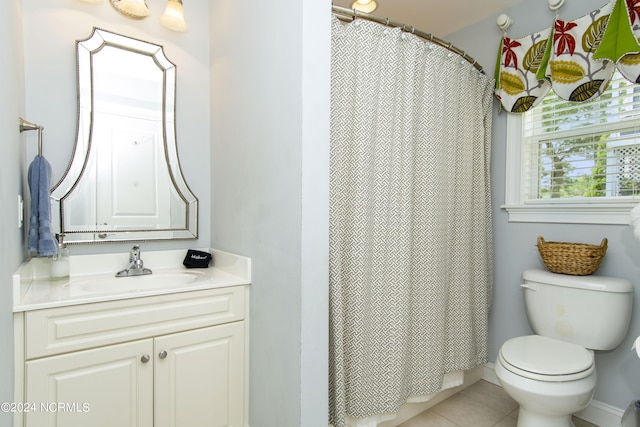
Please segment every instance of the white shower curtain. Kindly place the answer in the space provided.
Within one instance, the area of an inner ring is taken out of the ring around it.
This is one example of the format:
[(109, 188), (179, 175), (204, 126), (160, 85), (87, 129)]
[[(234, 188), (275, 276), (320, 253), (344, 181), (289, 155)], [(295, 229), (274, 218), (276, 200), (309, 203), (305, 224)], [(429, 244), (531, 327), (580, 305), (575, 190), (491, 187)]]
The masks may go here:
[(372, 420), (390, 419), (409, 398), (440, 391), (445, 373), (474, 367), (487, 361), (487, 329), (492, 283), (492, 242), (489, 167), (493, 79), (478, 72), (473, 66), (446, 49), (424, 41), (415, 36), (368, 21), (357, 20), (345, 26), (334, 17), (332, 32), (332, 63), (330, 209), (330, 421), (336, 427), (355, 425), (376, 425)]

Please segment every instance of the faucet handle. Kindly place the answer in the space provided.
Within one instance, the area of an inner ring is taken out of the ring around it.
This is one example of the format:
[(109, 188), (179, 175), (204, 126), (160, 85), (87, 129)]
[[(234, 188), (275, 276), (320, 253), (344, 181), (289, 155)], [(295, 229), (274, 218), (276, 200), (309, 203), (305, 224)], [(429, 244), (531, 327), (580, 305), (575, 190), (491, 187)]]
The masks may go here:
[(130, 253), (130, 261), (140, 260), (140, 249), (139, 245), (134, 245), (131, 250)]

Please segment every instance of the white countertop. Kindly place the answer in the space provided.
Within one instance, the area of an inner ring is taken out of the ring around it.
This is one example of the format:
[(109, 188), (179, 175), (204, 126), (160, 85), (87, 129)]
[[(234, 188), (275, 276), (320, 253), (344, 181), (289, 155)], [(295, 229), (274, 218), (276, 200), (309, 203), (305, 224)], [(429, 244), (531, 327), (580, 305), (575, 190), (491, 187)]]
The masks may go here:
[(183, 292), (232, 286), (247, 285), (251, 283), (251, 260), (245, 257), (212, 249), (203, 249), (213, 254), (213, 266), (205, 269), (188, 269), (181, 265), (187, 250), (157, 251), (143, 252), (141, 257), (146, 267), (154, 271), (151, 275), (115, 278), (115, 273), (127, 267), (129, 254), (78, 255), (70, 257), (70, 276), (64, 279), (54, 280), (49, 278), (49, 259), (33, 258), (22, 265), (13, 276), (14, 297), (13, 312), (19, 312), (47, 308)]

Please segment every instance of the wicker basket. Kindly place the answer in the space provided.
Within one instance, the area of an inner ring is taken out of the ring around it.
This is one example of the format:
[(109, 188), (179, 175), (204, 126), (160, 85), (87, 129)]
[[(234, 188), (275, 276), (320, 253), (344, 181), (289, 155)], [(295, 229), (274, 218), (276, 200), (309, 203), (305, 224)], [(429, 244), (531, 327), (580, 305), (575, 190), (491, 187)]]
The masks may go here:
[(607, 240), (605, 237), (599, 246), (586, 244), (559, 242), (545, 242), (542, 236), (538, 236), (537, 245), (542, 259), (546, 266), (551, 272), (556, 273), (574, 275), (588, 275), (594, 273), (599, 267), (605, 255), (607, 248)]

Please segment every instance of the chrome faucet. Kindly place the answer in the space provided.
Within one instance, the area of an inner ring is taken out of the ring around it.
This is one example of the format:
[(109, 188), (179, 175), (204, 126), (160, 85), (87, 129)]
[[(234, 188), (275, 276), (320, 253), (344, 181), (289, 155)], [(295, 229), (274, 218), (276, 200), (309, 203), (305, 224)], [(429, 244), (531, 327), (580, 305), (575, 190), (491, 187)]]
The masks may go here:
[(152, 271), (149, 269), (144, 267), (143, 261), (140, 256), (141, 251), (139, 246), (135, 245), (130, 251), (129, 264), (128, 268), (120, 271), (116, 274), (116, 277), (122, 277), (144, 275), (152, 274)]

